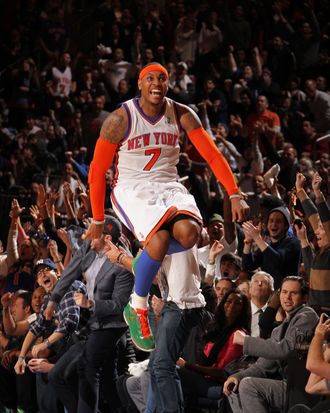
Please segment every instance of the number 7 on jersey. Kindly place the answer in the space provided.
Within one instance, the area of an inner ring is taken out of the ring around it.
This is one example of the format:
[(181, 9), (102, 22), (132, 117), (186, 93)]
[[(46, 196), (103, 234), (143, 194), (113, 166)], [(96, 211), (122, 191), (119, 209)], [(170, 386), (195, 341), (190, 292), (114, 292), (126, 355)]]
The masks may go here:
[(150, 156), (151, 155), (152, 157), (148, 163), (146, 165), (143, 170), (146, 171), (150, 171), (160, 156), (161, 152), (161, 148), (154, 148), (156, 149), (151, 149), (145, 150), (145, 154), (146, 156)]

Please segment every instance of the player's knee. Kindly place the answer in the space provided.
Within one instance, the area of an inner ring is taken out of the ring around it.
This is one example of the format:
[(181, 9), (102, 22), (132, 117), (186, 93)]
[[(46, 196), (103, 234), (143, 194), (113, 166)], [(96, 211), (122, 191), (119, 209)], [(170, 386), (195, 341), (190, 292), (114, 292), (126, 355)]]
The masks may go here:
[(191, 222), (191, 223), (186, 221), (183, 225), (183, 221), (181, 221), (180, 229), (175, 233), (175, 237), (178, 242), (185, 248), (188, 249), (193, 247), (198, 241), (200, 234), (200, 229), (197, 223)]
[(186, 235), (179, 241), (182, 246), (187, 249), (191, 248), (197, 243), (198, 239), (198, 234), (196, 233), (191, 233), (193, 234), (188, 234)]
[(152, 236), (151, 240), (155, 245), (168, 244), (170, 239), (170, 235), (168, 231), (166, 230), (161, 230), (157, 232)]
[(160, 230), (153, 235), (148, 244), (147, 249), (149, 255), (158, 260), (162, 260), (164, 257), (168, 248), (170, 240), (170, 235), (168, 231), (164, 230)]

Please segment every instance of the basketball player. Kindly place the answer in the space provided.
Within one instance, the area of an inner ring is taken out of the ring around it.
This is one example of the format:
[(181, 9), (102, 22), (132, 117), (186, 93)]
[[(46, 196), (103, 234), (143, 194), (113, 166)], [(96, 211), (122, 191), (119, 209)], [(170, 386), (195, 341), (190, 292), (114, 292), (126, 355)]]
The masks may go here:
[(228, 164), (202, 126), (198, 116), (189, 108), (166, 97), (168, 86), (168, 71), (159, 63), (151, 63), (144, 67), (139, 73), (138, 86), (141, 96), (125, 102), (121, 107), (109, 115), (102, 125), (101, 135), (97, 141), (89, 174), (90, 195), (93, 215), (93, 221), (84, 235), (85, 240), (101, 237), (104, 221), (105, 175), (113, 161), (116, 169), (112, 194), (112, 205), (119, 218), (144, 245), (144, 251), (134, 260), (133, 269), (136, 279), (134, 292), (124, 314), (131, 331), (132, 339), (137, 347), (150, 352), (154, 347), (154, 340), (148, 324), (147, 296), (153, 279), (158, 271), (165, 255), (189, 249), (195, 245), (199, 237), (202, 223), (202, 219), (193, 197), (184, 186), (176, 181), (177, 174), (176, 167), (179, 157), (179, 134), (183, 129), (200, 154), (205, 158), (216, 177), (226, 189), (231, 200), (233, 220), (243, 220), (247, 215), (249, 208), (241, 196), (234, 177)]

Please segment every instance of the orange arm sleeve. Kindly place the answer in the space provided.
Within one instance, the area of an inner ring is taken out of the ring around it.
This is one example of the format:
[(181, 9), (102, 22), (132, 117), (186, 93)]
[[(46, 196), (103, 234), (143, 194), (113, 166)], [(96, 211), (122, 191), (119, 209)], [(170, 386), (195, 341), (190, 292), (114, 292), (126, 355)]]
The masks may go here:
[(118, 144), (113, 144), (101, 137), (97, 140), (94, 152), (93, 159), (90, 166), (88, 178), (90, 193), (90, 199), (92, 210), (94, 220), (101, 221), (104, 219), (104, 212), (105, 190), (106, 186), (105, 179), (105, 174), (112, 164), (113, 159), (117, 149)]
[(204, 128), (200, 127), (189, 132), (188, 135), (189, 139), (196, 148), (200, 154), (208, 163), (210, 167), (217, 179), (225, 188), (228, 194), (230, 195), (240, 192), (236, 182), (235, 178), (227, 161), (219, 151), (215, 144), (209, 135)]

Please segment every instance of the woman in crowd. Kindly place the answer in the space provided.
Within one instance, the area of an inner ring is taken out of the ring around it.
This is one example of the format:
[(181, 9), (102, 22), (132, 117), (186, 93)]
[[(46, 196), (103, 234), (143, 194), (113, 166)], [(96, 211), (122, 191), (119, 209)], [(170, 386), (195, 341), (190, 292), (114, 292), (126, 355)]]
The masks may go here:
[(315, 204), (308, 196), (304, 188), (306, 181), (304, 174), (298, 173), (296, 177), (296, 186), (297, 196), (300, 201), (306, 217), (310, 223), (316, 239), (317, 247), (316, 254), (308, 239), (305, 225), (298, 221), (295, 226), (296, 232), (302, 248), (302, 255), (305, 269), (309, 277), (309, 293), (308, 304), (314, 308), (320, 314), (323, 312), (330, 316), (330, 280), (329, 276), (330, 260), (330, 209), (321, 190), (322, 179), (319, 173), (315, 172), (312, 179), (312, 187), (315, 197)]
[(212, 399), (219, 399), (222, 394), (222, 388), (219, 384), (223, 383), (227, 376), (225, 368), (228, 364), (242, 355), (242, 347), (233, 343), (233, 339), (235, 331), (241, 331), (245, 333), (249, 333), (251, 320), (251, 310), (249, 300), (247, 296), (243, 294), (237, 289), (230, 289), (224, 296), (217, 308), (215, 314), (215, 319), (210, 326), (205, 338), (204, 354), (200, 364), (191, 364), (184, 359), (180, 358), (177, 363), (180, 367), (180, 374), (183, 391), (189, 403), (195, 403), (194, 397), (204, 397)]

